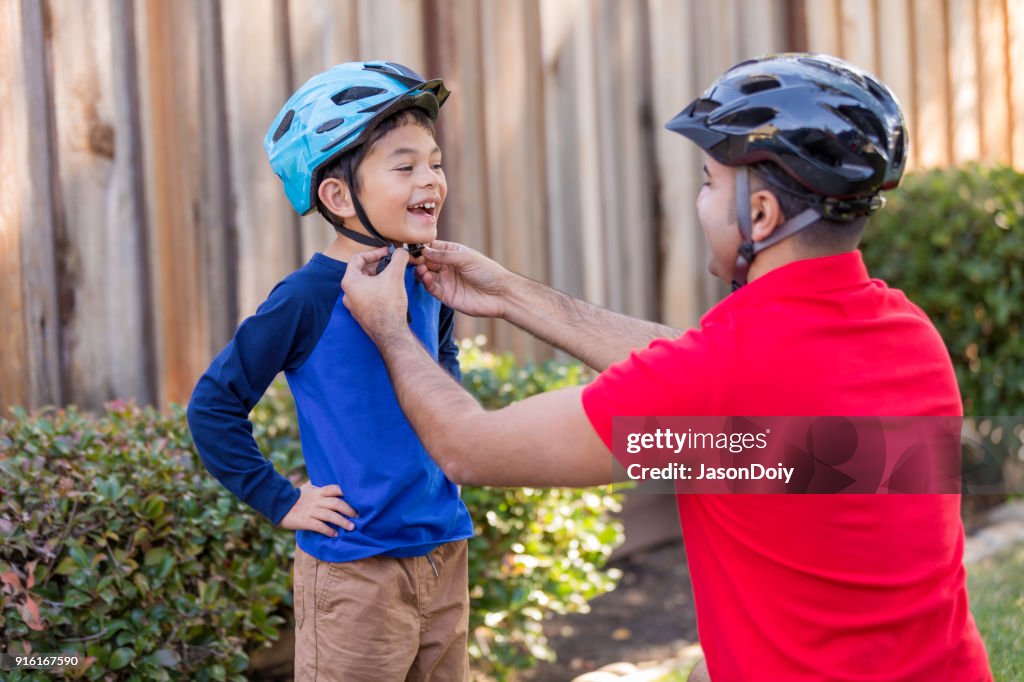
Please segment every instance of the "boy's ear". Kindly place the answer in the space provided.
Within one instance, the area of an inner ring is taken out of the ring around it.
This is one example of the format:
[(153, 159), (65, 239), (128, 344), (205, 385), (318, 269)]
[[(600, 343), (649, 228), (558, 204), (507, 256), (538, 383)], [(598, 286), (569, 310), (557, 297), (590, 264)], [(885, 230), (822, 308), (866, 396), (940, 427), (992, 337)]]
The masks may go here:
[(323, 205), (332, 213), (343, 219), (354, 218), (356, 214), (350, 191), (346, 183), (340, 179), (328, 177), (322, 181), (318, 189), (318, 196)]
[(785, 219), (777, 198), (770, 190), (762, 189), (751, 193), (751, 217), (752, 239), (756, 242), (761, 241), (771, 236), (777, 227), (783, 223)]

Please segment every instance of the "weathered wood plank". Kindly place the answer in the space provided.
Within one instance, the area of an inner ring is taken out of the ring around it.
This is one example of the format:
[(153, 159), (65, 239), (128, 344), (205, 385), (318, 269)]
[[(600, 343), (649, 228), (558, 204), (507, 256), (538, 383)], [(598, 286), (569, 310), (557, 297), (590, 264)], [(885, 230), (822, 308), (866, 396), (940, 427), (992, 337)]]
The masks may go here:
[(807, 25), (807, 42), (809, 51), (840, 56), (844, 53), (844, 38), (842, 30), (840, 0), (805, 0), (804, 9)]
[(1009, 135), (1012, 152), (1012, 164), (1020, 170), (1024, 170), (1024, 0), (1007, 0), (1006, 7), (1007, 11), (1008, 61), (1010, 72), (1010, 93), (1011, 107), (1010, 122), (1012, 129)]
[[(536, 0), (528, 0), (518, 3), (486, 3), (481, 5), (484, 72), (491, 75), (485, 85), (486, 144), (492, 255), (511, 269), (541, 280), (547, 280), (546, 256), (543, 244), (545, 174), (542, 159), (544, 139), (543, 130), (542, 90), (540, 79), (539, 11)], [(530, 336), (499, 323), (495, 330), (497, 346), (512, 351), (520, 361), (535, 359), (549, 352)]]
[(878, 13), (877, 17), (879, 53), (878, 60), (878, 75), (897, 97), (904, 113), (909, 133), (909, 149), (908, 168), (914, 168), (917, 162), (918, 132), (916, 124), (915, 57), (911, 41), (907, 39), (910, 22), (910, 0), (888, 0), (877, 5)]
[[(204, 217), (204, 187), (210, 171), (203, 156), (218, 154), (217, 148), (203, 149), (203, 86), (197, 25), (201, 17), (197, 3), (167, 3), (156, 0), (138, 5), (136, 27), (140, 41), (140, 98), (144, 135), (151, 273), (159, 383), (157, 401), (160, 406), (187, 401), (197, 379), (211, 359), (211, 347), (207, 289), (208, 269), (225, 268), (225, 264), (205, 261), (202, 217), (215, 218), (224, 205), (216, 204)], [(225, 169), (220, 161), (211, 170)]]
[(201, 199), (198, 205), (198, 219), (201, 241), (200, 267), (203, 275), (208, 331), (207, 355), (212, 359), (234, 334), (239, 315), (238, 300), (238, 231), (236, 226), (230, 177), (229, 126), (226, 109), (220, 0), (191, 0), (196, 24), (196, 39), (199, 56), (200, 118), (203, 124), (197, 127), (201, 142)]
[(876, 51), (876, 34), (875, 3), (871, 0), (842, 0), (840, 10), (841, 32), (843, 48), (842, 58), (873, 73), (878, 71), (878, 59)]
[(740, 21), (743, 38), (743, 43), (741, 52), (743, 57), (755, 57), (790, 50), (788, 42), (787, 8), (784, 0), (742, 0), (739, 4)]
[(96, 407), (113, 398), (132, 398), (146, 403), (152, 397), (146, 381), (146, 346), (138, 341), (144, 332), (144, 265), (140, 258), (142, 233), (132, 145), (132, 102), (123, 73), (127, 59), (115, 59), (117, 8), (110, 0), (83, 3), (70, 0), (52, 0), (49, 4), (49, 51), (52, 65), (53, 103), (56, 134), (57, 183), (55, 190), (58, 229), (64, 248), (62, 336), (66, 391), (65, 400), (86, 407)]
[[(288, 6), (289, 47), (291, 52), (292, 76), (290, 90), (295, 90), (310, 78), (339, 63), (356, 60), (359, 52), (359, 37), (357, 33), (357, 0), (290, 0)], [(298, 219), (301, 243), (300, 260), (304, 262), (314, 253), (327, 247), (334, 238), (336, 232), (317, 212)]]
[(949, 16), (948, 20), (949, 42), (947, 50), (950, 82), (950, 124), (953, 135), (951, 161), (957, 165), (980, 158), (980, 104), (979, 97), (976, 6), (975, 0), (947, 0)]
[[(951, 160), (950, 96), (947, 51), (948, 47), (944, 1), (940, 9), (933, 0), (914, 0), (912, 26), (914, 32), (915, 62), (919, 67), (916, 72), (916, 82), (918, 161), (921, 167), (927, 168), (946, 165)], [(928, 68), (919, 68), (926, 64)]]
[[(6, 417), (8, 408), (14, 405), (28, 406), (31, 396), (28, 351), (29, 341), (25, 321), (21, 244), (24, 225), (23, 211), (29, 207), (24, 201), (31, 188), (24, 187), (25, 165), (29, 161), (27, 136), (6, 134), (0, 143), (0, 174), (7, 180), (0, 184), (0, 350), (0, 418)], [(24, 93), (26, 76), (23, 61), (22, 33), (27, 28), (23, 25), (20, 0), (0, 0), (0, 84), (0, 130), (9, 131), (27, 130), (30, 118)]]
[[(598, 209), (591, 204), (592, 216), (585, 220), (583, 214), (587, 209), (581, 199), (581, 185), (587, 181), (596, 182), (596, 162), (587, 162), (596, 152), (592, 144), (581, 144), (581, 137), (586, 129), (580, 122), (580, 110), (591, 110), (592, 104), (584, 97), (593, 90), (580, 87), (587, 75), (579, 69), (581, 16), (589, 17), (589, 8), (584, 10), (580, 1), (541, 3), (542, 43), (541, 48), (544, 92), (547, 182), (547, 243), (551, 285), (574, 296), (587, 298), (584, 276), (589, 261), (583, 237), (584, 225), (597, 225)], [(599, 257), (600, 251), (595, 241), (591, 257)], [(593, 274), (598, 276), (600, 267), (593, 267)], [(596, 290), (601, 284), (597, 282), (591, 285)]]
[(703, 284), (706, 260), (703, 236), (696, 219), (694, 204), (700, 185), (700, 154), (694, 145), (682, 137), (666, 130), (662, 127), (709, 84), (697, 72), (697, 50), (694, 37), (698, 30), (693, 14), (686, 5), (670, 0), (650, 0), (648, 18), (653, 58), (651, 68), (655, 160), (660, 190), (657, 194), (660, 238), (665, 250), (661, 275), (661, 320), (674, 326), (687, 327), (695, 324), (704, 310)]
[[(426, 77), (442, 76), (452, 94), (442, 110), (437, 125), (438, 138), (442, 151), (449, 192), (439, 225), (439, 238), (463, 243), (484, 253), (489, 253), (488, 188), (486, 181), (486, 151), (484, 127), (484, 79), (481, 60), (480, 9), (478, 0), (429, 0), (424, 8), (426, 29), (446, 39), (427, 40)], [(465, 338), (482, 335), (493, 339), (494, 321), (456, 315), (456, 337)]]
[(279, 14), (280, 4), (272, 0), (222, 0), (223, 43), (225, 68), (224, 83), (228, 121), (231, 191), (234, 201), (234, 221), (238, 230), (237, 260), (239, 268), (238, 296), (240, 317), (252, 315), (274, 285), (298, 265), (296, 216), (285, 198), (281, 184), (270, 168), (261, 143), (267, 129), (291, 93), (282, 22)]
[(605, 185), (605, 193), (616, 198), (614, 206), (608, 206), (608, 215), (614, 219), (605, 225), (612, 238), (607, 240), (613, 250), (605, 257), (618, 260), (617, 267), (608, 269), (610, 294), (621, 288), (621, 293), (610, 297), (614, 310), (652, 320), (657, 314), (655, 268), (658, 243), (651, 191), (654, 186), (652, 155), (647, 103), (650, 97), (646, 50), (640, 47), (648, 45), (646, 5), (638, 0), (623, 2), (604, 0), (601, 16), (606, 24), (604, 31), (609, 37), (608, 49), (604, 50), (609, 60), (606, 76), (598, 79), (601, 101), (609, 104), (596, 109), (603, 128), (611, 131), (608, 161), (603, 165), (613, 183)]
[(359, 59), (366, 60), (384, 59), (401, 63), (421, 73), (425, 70), (425, 57), (423, 23), (423, 8), (421, 0), (359, 0), (357, 15), (359, 43)]
[(627, 164), (629, 152), (622, 146), (622, 129), (630, 124), (624, 119), (629, 86), (625, 78), (625, 58), (617, 42), (617, 24), (620, 19), (615, 13), (614, 0), (596, 0), (592, 3), (593, 21), (593, 60), (595, 107), (586, 113), (593, 116), (597, 125), (597, 139), (599, 191), (582, 199), (594, 203), (601, 209), (600, 240), (604, 300), (607, 307), (618, 312), (624, 312), (626, 293), (630, 285), (627, 278), (621, 240), (622, 232), (635, 224), (626, 222), (623, 197), (628, 190), (623, 184), (625, 177), (623, 165)]
[[(25, 358), (28, 374), (28, 406), (35, 407), (65, 403), (60, 342), (60, 318), (57, 292), (59, 284), (55, 237), (55, 218), (51, 186), (54, 169), (53, 111), (50, 96), (42, 3), (20, 2), (20, 18), (4, 25), (19, 32), (18, 38), (11, 37), (8, 54), (17, 61), (3, 71), (8, 85), (17, 96), (5, 110), (11, 117), (11, 127), (4, 130), (27, 131), (34, 127), (34, 134), (4, 135), (19, 173), (7, 176), (6, 187), (17, 191), (13, 204), (17, 206), (20, 247), (22, 319), (25, 326)], [(18, 0), (10, 0), (12, 14), (17, 11)]]
[[(1010, 163), (1011, 149), (1007, 143), (1010, 119), (1009, 79), (1013, 64), (1007, 60), (1007, 21), (1005, 0), (979, 0), (977, 9), (978, 13), (977, 35), (979, 68), (978, 79), (979, 88), (980, 148), (980, 158), (989, 163)], [(1024, 68), (1018, 61), (1016, 68)]]

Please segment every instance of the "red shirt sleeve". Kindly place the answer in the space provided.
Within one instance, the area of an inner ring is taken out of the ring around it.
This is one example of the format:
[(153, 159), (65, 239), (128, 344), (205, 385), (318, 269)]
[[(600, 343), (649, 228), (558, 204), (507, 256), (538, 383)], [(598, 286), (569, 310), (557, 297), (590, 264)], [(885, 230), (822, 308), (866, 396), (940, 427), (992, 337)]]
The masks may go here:
[(657, 339), (644, 349), (634, 352), (625, 360), (611, 366), (599, 375), (597, 379), (585, 388), (582, 397), (583, 407), (593, 427), (608, 448), (612, 450), (612, 419), (616, 416), (693, 416), (707, 414), (708, 405), (719, 404), (717, 390), (724, 383), (715, 380), (716, 372), (721, 373), (722, 368), (717, 368), (706, 333), (699, 329), (692, 329), (675, 339)]

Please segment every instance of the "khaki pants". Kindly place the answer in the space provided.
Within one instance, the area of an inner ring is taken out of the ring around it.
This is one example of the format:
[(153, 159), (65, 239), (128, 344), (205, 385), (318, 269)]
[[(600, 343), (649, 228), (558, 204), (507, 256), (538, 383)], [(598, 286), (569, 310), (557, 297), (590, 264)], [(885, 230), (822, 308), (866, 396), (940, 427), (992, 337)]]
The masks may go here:
[(380, 556), (342, 563), (319, 561), (296, 546), (294, 578), (295, 641), (295, 677), (296, 681), (389, 682), (467, 682), (468, 678), (467, 634), (469, 610), (467, 540), (443, 544), (425, 557), (395, 558)]

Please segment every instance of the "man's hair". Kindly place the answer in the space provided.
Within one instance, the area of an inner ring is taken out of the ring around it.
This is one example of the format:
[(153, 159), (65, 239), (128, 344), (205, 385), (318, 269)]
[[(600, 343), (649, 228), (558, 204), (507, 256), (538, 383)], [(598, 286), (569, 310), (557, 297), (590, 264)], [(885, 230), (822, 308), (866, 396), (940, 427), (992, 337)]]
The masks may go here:
[[(775, 196), (785, 220), (791, 219), (809, 208), (815, 208), (817, 203), (812, 195), (786, 174), (778, 165), (771, 162), (761, 162), (750, 166), (752, 191), (766, 189)], [(855, 249), (858, 245), (867, 221), (867, 215), (850, 222), (832, 220), (823, 217), (799, 231), (794, 236), (798, 243), (812, 253), (829, 254)]]
[(328, 178), (336, 178), (348, 183), (350, 177), (352, 185), (349, 190), (354, 193), (359, 192), (358, 168), (377, 142), (393, 130), (408, 124), (417, 125), (428, 131), (432, 136), (436, 136), (434, 123), (426, 111), (418, 107), (411, 107), (399, 111), (381, 121), (370, 130), (366, 139), (355, 148), (329, 161), (315, 172), (312, 185), (316, 190), (314, 197), (317, 211), (336, 229), (343, 226), (342, 219), (330, 211), (320, 200), (318, 192), (321, 183)]

